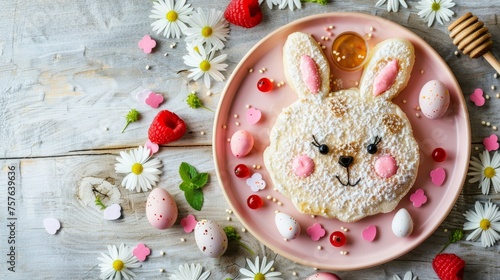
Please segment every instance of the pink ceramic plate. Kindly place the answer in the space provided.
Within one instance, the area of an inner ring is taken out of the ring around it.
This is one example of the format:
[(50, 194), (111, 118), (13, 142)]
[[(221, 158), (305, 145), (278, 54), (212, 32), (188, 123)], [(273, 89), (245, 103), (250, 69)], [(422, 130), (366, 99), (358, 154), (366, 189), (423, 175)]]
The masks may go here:
[[(216, 171), (225, 195), (235, 213), (242, 223), (257, 239), (276, 252), (298, 263), (318, 268), (336, 270), (350, 270), (366, 268), (387, 262), (408, 252), (421, 243), (434, 232), (451, 210), (461, 190), (467, 171), (470, 147), (470, 129), (465, 102), (455, 77), (442, 59), (426, 42), (410, 31), (394, 23), (375, 16), (355, 13), (328, 13), (305, 18), (289, 24), (277, 30), (259, 42), (241, 61), (228, 81), (218, 109), (214, 127), (214, 151)], [(333, 75), (338, 87), (341, 79), (343, 88), (355, 87), (362, 71), (348, 73), (337, 69), (331, 61), (330, 48), (335, 36), (345, 31), (354, 31), (369, 38), (368, 43), (370, 47), (387, 38), (400, 37), (409, 39), (415, 47), (417, 58), (408, 87), (393, 101), (405, 111), (410, 120), (421, 151), (421, 164), (415, 185), (402, 200), (395, 211), (366, 218), (354, 223), (343, 223), (337, 220), (300, 214), (288, 199), (275, 191), (263, 162), (262, 153), (269, 143), (269, 133), (280, 110), (298, 98), (287, 85), (283, 71), (282, 48), (287, 36), (294, 31), (302, 31), (311, 34), (326, 47), (325, 52), (330, 60)], [(451, 104), (445, 116), (437, 120), (426, 119), (417, 109), (420, 89), (428, 80), (439, 79), (448, 87), (451, 97)], [(232, 155), (228, 140), (236, 130), (246, 130), (254, 136), (255, 144), (249, 155), (240, 159)], [(274, 218), (276, 210), (289, 214), (299, 222), (302, 231), (298, 238), (285, 241), (276, 228)], [(398, 238), (392, 233), (391, 224), (396, 210), (403, 207), (409, 211), (414, 221), (414, 231), (408, 238)], [(267, 188), (254, 193), (242, 178), (235, 177), (234, 167), (240, 163), (247, 164), (253, 174), (260, 173), (267, 184)], [(331, 246), (329, 239), (331, 232), (348, 229), (344, 232), (348, 240), (347, 244), (339, 248)], [(305, 231), (315, 223), (320, 223), (327, 234), (318, 241), (313, 241)], [(431, 182), (430, 171), (440, 167), (448, 173), (444, 184), (438, 187)], [(418, 208), (411, 203), (410, 196), (418, 189), (423, 189), (428, 199), (424, 205)], [(258, 79), (266, 77), (274, 80), (274, 89), (268, 93), (262, 93), (256, 87)], [(265, 202), (265, 206), (254, 211), (247, 206), (247, 197), (257, 193)], [(439, 164), (430, 157), (435, 147), (443, 147), (447, 153), (447, 159)], [(248, 107), (259, 109), (262, 115), (258, 123), (252, 125), (246, 117)], [(373, 242), (365, 241), (361, 232), (370, 226), (376, 226), (378, 232)], [(328, 32), (334, 33), (328, 41), (321, 40), (321, 36), (329, 36)], [(285, 81), (285, 86), (277, 87), (280, 81)], [(263, 73), (258, 72), (263, 68), (268, 69)], [(261, 165), (260, 169), (251, 167)], [(325, 30), (332, 25), (332, 30)]]

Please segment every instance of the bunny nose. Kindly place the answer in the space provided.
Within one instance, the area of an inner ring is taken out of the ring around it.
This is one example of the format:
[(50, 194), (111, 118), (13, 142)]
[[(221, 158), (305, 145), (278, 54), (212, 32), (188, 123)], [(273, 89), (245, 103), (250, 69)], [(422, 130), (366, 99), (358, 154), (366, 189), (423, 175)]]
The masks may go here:
[(339, 159), (339, 164), (346, 168), (348, 168), (351, 164), (353, 161), (353, 157), (351, 156), (340, 156)]

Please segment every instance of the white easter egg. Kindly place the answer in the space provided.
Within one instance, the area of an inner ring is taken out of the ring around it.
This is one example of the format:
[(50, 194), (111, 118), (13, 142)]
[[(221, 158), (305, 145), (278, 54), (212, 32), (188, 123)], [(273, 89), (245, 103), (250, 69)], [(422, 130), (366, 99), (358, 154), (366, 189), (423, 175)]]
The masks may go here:
[(395, 235), (402, 238), (407, 237), (412, 233), (413, 229), (413, 221), (409, 213), (405, 208), (401, 208), (395, 215), (393, 218), (392, 223), (392, 230)]
[(342, 280), (336, 275), (331, 273), (325, 272), (320, 272), (312, 275), (305, 279), (308, 280)]
[(419, 99), (419, 104), (421, 111), (426, 117), (430, 119), (434, 119), (441, 118), (446, 112), (449, 106), (450, 102), (450, 95), (448, 90), (445, 85), (441, 82), (437, 80), (431, 80), (426, 83), (422, 88), (420, 92)]
[(178, 211), (176, 203), (172, 196), (164, 189), (158, 187), (152, 190), (148, 197), (146, 204), (146, 216), (150, 224), (154, 227), (158, 229), (165, 229), (169, 228), (174, 224), (177, 219)]
[(300, 226), (298, 222), (293, 218), (287, 214), (283, 213), (277, 213), (275, 216), (275, 223), (278, 230), (282, 237), (288, 240), (294, 239), (300, 235)]
[(230, 143), (232, 154), (236, 157), (240, 158), (245, 156), (250, 152), (253, 147), (254, 143), (254, 139), (252, 135), (252, 134), (245, 130), (239, 130), (234, 133), (231, 138), (231, 143)]
[(194, 232), (195, 236), (195, 240), (198, 247), (203, 254), (208, 257), (215, 258), (222, 256), (225, 252), (228, 246), (228, 240), (226, 235), (222, 228), (216, 223), (209, 220), (201, 220), (196, 224)]

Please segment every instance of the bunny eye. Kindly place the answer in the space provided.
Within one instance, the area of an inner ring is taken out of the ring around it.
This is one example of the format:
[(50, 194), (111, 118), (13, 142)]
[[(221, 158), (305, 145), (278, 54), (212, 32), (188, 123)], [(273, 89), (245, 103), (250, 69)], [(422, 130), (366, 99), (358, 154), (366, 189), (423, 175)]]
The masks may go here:
[(378, 149), (377, 145), (381, 142), (381, 138), (377, 136), (376, 135), (374, 143), (369, 144), (367, 147), (367, 152), (370, 154), (374, 154), (376, 153)]
[(320, 144), (316, 139), (314, 135), (312, 136), (314, 141), (310, 143), (318, 148), (319, 152), (324, 155), (327, 154), (328, 154), (329, 150), (328, 146), (325, 144)]

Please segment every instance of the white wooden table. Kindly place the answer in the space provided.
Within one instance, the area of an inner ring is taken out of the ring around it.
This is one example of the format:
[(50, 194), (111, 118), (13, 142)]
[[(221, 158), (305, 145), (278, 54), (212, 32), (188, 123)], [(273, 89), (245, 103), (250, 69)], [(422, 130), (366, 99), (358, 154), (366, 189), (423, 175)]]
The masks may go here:
[[(163, 279), (181, 264), (194, 262), (201, 264), (212, 273), (210, 279), (238, 278), (238, 269), (245, 265), (245, 257), (255, 258), (242, 249), (232, 248), (220, 259), (204, 258), (196, 247), (193, 236), (184, 233), (178, 221), (189, 213), (240, 229), (240, 225), (235, 216), (225, 212), (228, 207), (216, 178), (212, 153), (212, 127), (215, 113), (203, 109), (193, 110), (185, 102), (186, 94), (196, 90), (206, 106), (215, 110), (225, 83), (214, 83), (212, 96), (205, 96), (206, 89), (201, 83), (188, 81), (187, 74), (176, 72), (185, 69), (181, 57), (186, 51), (182, 40), (167, 39), (152, 32), (149, 18), (152, 2), (145, 0), (108, 1), (60, 0), (5, 0), (0, 6), (0, 161), (1, 171), (0, 184), (1, 252), (0, 279), (97, 279), (100, 273), (97, 258), (108, 244), (136, 246), (140, 241), (152, 249), (152, 253), (142, 267), (134, 270), (139, 279)], [(430, 28), (417, 16), (416, 1), (408, 1), (409, 9), (401, 7), (399, 12), (387, 12), (386, 7), (375, 7), (375, 0), (332, 1), (326, 6), (306, 3), (301, 10), (270, 10), (263, 5), (264, 20), (258, 27), (248, 30), (232, 26), (226, 50), (230, 73), (250, 48), (268, 33), (291, 21), (310, 15), (326, 12), (355, 11), (379, 16), (403, 25), (423, 38), (445, 59), (458, 80), (466, 98), (476, 88), (481, 88), (492, 97), (483, 108), (468, 102), (472, 132), (472, 155), (478, 155), (475, 147), (482, 149), (482, 139), (497, 132), (480, 124), (483, 120), (500, 127), (499, 100), (495, 96), (500, 86), (500, 79), (495, 79), (493, 69), (482, 59), (473, 60), (463, 55), (456, 56), (446, 27), (436, 23)], [(120, 151), (137, 147), (145, 142), (148, 127), (157, 110), (138, 104), (134, 94), (141, 89), (150, 89), (161, 93), (167, 98), (160, 108), (174, 110), (189, 124), (189, 132), (180, 140), (162, 148), (156, 156), (164, 162), (160, 185), (173, 195), (179, 207), (179, 219), (172, 229), (159, 232), (147, 223), (144, 206), (148, 193), (134, 193), (119, 187), (121, 195), (115, 199), (123, 208), (123, 217), (116, 221), (106, 221), (94, 203), (82, 200), (78, 190), (89, 177), (118, 186), (122, 177), (114, 171), (115, 158)], [(421, 279), (437, 279), (431, 264), (432, 258), (447, 239), (444, 229), (461, 228), (464, 221), (463, 213), (478, 199), (500, 203), (500, 194), (482, 195), (477, 186), (466, 183), (456, 205), (445, 221), (433, 235), (411, 252), (386, 264), (359, 271), (336, 272), (343, 279), (391, 279), (394, 274), (402, 275), (410, 270)], [(449, 247), (446, 252), (456, 253), (466, 261), (465, 279), (500, 279), (500, 244), (484, 249), (477, 243), (462, 241)], [(183, 160), (210, 174), (211, 180), (205, 190), (205, 204), (202, 211), (195, 213), (186, 202), (178, 186), (178, 166)], [(495, 43), (492, 53), (500, 58), (499, 1), (456, 1), (454, 19), (468, 11), (474, 12), (489, 28)], [(283, 279), (303, 279), (315, 272), (313, 268), (294, 263), (268, 250), (247, 232), (242, 234), (242, 239), (260, 254), (275, 258), (275, 268), (283, 273)], [(10, 166), (15, 166), (16, 199), (15, 212), (15, 272), (8, 271), (10, 247), (7, 214), (7, 173)], [(147, 55), (137, 48), (137, 43), (146, 33), (154, 36), (158, 43), (154, 53)], [(223, 10), (229, 1), (189, 0), (193, 7), (207, 7)], [(63, 225), (56, 235), (47, 234), (42, 221), (48, 217), (57, 218)], [(122, 134), (125, 113), (136, 107), (143, 115)], [(168, 46), (173, 42), (179, 43), (175, 49)]]

